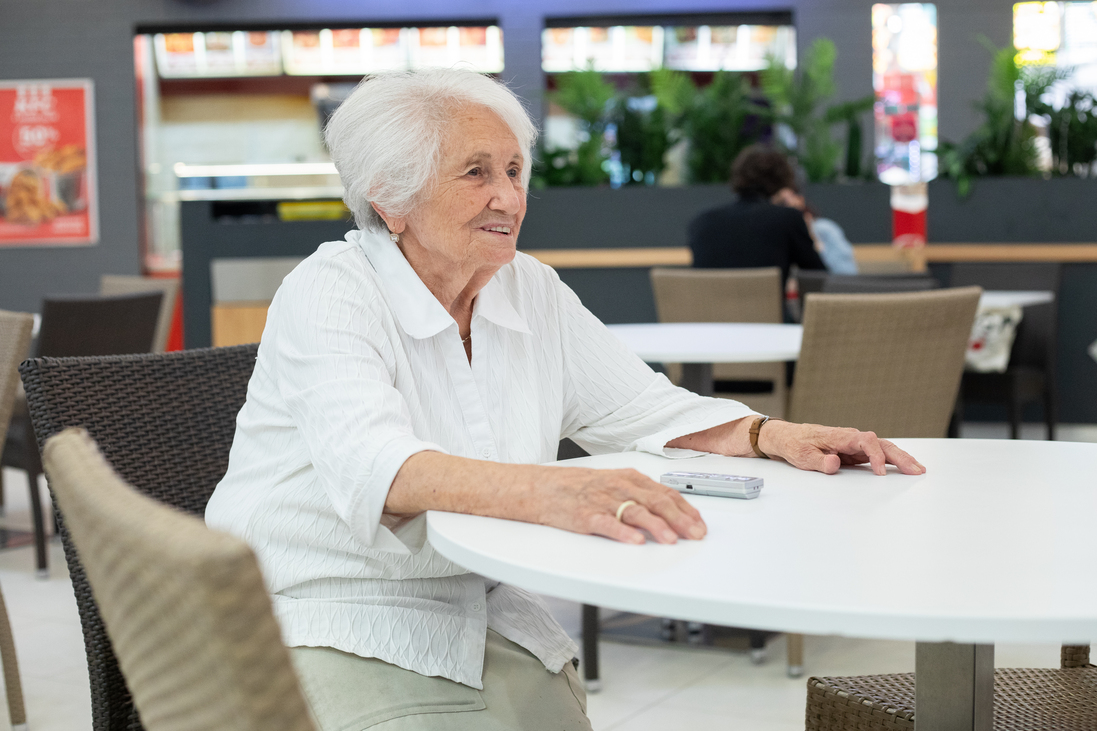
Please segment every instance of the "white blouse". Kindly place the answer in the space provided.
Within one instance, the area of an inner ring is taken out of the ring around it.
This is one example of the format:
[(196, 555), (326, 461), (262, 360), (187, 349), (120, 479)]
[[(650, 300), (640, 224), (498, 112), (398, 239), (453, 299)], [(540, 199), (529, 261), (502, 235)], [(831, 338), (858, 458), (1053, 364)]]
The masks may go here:
[(473, 305), (471, 366), (454, 320), (423, 284), (397, 247), (382, 234), (352, 230), (344, 241), (325, 243), (286, 277), (271, 304), (246, 402), (239, 415), (228, 470), (207, 506), (206, 523), (246, 539), (259, 557), (288, 646), (325, 646), (390, 663), (429, 676), (441, 676), (480, 689), (487, 627), (529, 650), (555, 673), (577, 650), (536, 595), (474, 575), (436, 553), (425, 539), (425, 515), (400, 520), (382, 512), (397, 469), (413, 454), (425, 450), (506, 463), (553, 462), (560, 438), (570, 437), (593, 454), (632, 449), (683, 457), (695, 452), (663, 449), (669, 440), (755, 413), (738, 402), (700, 397), (672, 385), (629, 352), (580, 302), (551, 269), (521, 252), (480, 291)]

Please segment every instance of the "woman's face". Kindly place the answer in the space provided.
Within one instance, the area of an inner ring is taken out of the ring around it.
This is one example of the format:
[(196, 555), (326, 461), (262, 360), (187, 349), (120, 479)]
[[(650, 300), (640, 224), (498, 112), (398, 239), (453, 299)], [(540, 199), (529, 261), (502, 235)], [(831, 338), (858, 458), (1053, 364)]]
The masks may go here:
[(456, 114), (444, 141), (438, 177), (430, 196), (404, 219), (406, 226), (401, 236), (401, 244), (411, 259), (408, 247), (418, 247), (437, 264), (445, 263), (457, 268), (454, 273), (465, 274), (488, 268), (497, 269), (513, 259), (520, 226), (526, 210), (526, 192), (523, 186), (523, 151), (509, 128), (497, 115), (484, 107), (471, 107)]

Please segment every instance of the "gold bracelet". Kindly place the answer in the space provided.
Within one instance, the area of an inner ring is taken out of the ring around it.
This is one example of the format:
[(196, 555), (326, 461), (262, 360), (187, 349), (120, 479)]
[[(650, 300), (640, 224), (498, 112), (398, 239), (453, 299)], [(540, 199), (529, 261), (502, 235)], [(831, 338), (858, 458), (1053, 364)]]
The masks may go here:
[(771, 459), (769, 455), (762, 451), (758, 445), (759, 433), (762, 426), (769, 421), (784, 421), (783, 419), (767, 416), (759, 416), (753, 422), (749, 430), (749, 437), (750, 445), (755, 455), (760, 458), (767, 459)]

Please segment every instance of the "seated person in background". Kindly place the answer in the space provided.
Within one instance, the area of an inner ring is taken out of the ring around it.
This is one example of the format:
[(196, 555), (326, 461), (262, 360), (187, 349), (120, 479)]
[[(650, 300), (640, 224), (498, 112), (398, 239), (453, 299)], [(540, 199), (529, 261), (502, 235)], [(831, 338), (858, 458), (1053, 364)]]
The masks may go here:
[(854, 256), (853, 248), (839, 225), (832, 220), (818, 217), (816, 211), (795, 188), (781, 188), (771, 199), (774, 204), (790, 207), (802, 212), (810, 233), (815, 241), (815, 245), (828, 271), (833, 274), (852, 275), (859, 273)]
[(636, 471), (549, 466), (564, 436), (596, 454), (630, 449), (681, 457), (686, 450), (752, 456), (750, 427), (758, 421), (756, 449), (800, 468), (836, 473), (842, 465), (868, 463), (881, 476), (890, 462), (909, 475), (924, 471), (910, 455), (870, 432), (764, 420), (741, 403), (699, 396), (674, 386), (627, 350), (560, 280), (554, 270), (515, 249), (524, 214), (536, 129), (521, 103), (505, 85), (469, 70), (429, 69), (371, 76), (335, 111), (324, 133), (357, 225), (342, 241), (325, 243), (285, 278), (271, 305), (225, 473), (206, 509), (206, 523), (244, 538), (256, 551), (306, 697), (322, 731), (372, 728), (461, 731), (590, 730), (582, 687), (571, 661), (577, 649), (538, 596), (471, 573), (436, 553), (427, 537), (426, 510), (443, 510), (527, 521), (634, 544), (704, 538), (706, 527), (699, 512), (679, 494)]
[(826, 269), (802, 214), (785, 206), (770, 201), (781, 190), (795, 186), (795, 175), (792, 167), (783, 153), (765, 145), (752, 145), (741, 152), (733, 163), (731, 171), (731, 186), (739, 198), (726, 205), (704, 212), (691, 221), (688, 230), (689, 245), (693, 254), (693, 266), (701, 268), (740, 268), (781, 267), (783, 286), (787, 281), (790, 267), (794, 263), (802, 269), (821, 270)]

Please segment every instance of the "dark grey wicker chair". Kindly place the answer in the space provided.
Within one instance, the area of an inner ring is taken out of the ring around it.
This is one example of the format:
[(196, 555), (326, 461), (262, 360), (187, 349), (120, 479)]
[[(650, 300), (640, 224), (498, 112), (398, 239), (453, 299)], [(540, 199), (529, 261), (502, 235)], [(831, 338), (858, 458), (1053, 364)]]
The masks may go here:
[[(236, 417), (245, 400), (247, 384), (254, 368), (257, 344), (162, 354), (73, 358), (41, 358), (25, 361), (20, 368), (35, 432), (40, 446), (51, 436), (70, 426), (85, 427), (120, 477), (146, 495), (201, 518), (212, 491), (226, 471)], [(94, 731), (140, 731), (142, 727), (116, 659), (85, 574), (60, 512), (60, 531), (80, 613), (88, 659)]]
[[(152, 349), (162, 297), (160, 292), (146, 293), (111, 296), (65, 296), (47, 297), (42, 304), (42, 323), (34, 354), (40, 357), (91, 356), (130, 353), (148, 353)], [(27, 473), (30, 487), (30, 503), (35, 536), (37, 569), (39, 577), (48, 576), (48, 570), (44, 516), (38, 493), (38, 477), (42, 471), (39, 451), (24, 404), (19, 402), (14, 410), (9, 431), (0, 456), (0, 465), (21, 469)], [(0, 494), (4, 491), (0, 477)]]
[[(1065, 731), (1097, 728), (1097, 667), (1089, 663), (1089, 646), (1062, 646), (1061, 669), (995, 669), (995, 704), (993, 728), (997, 731)], [(811, 677), (807, 684), (806, 731), (895, 731), (915, 728), (915, 673), (845, 677)]]

